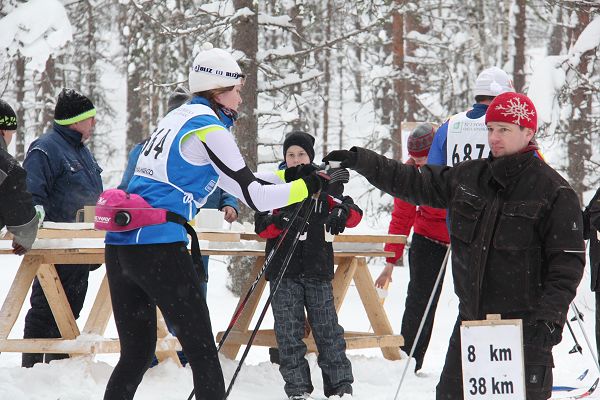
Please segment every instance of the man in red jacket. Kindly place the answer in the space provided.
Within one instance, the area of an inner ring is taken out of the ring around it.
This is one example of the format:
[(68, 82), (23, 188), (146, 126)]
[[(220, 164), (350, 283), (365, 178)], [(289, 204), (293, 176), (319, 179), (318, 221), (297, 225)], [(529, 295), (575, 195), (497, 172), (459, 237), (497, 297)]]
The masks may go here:
[[(409, 259), (410, 277), (401, 328), (401, 333), (406, 343), (402, 348), (408, 355), (415, 340), (419, 325), (448, 248), (449, 238), (446, 222), (446, 210), (423, 206), (416, 206), (395, 197), (391, 221), (389, 227), (389, 234), (409, 235), (411, 228), (413, 228), (412, 244), (409, 250)], [(426, 164), (429, 151), (433, 140), (435, 129), (430, 123), (423, 123), (416, 127), (409, 136), (407, 146), (410, 158), (405, 164), (420, 166)], [(437, 290), (413, 356), (415, 360), (415, 372), (421, 369), (432, 331), (435, 312), (441, 289), (441, 284)], [(386, 244), (385, 250), (395, 252), (394, 256), (386, 259), (386, 266), (374, 284), (382, 289), (392, 279), (393, 266), (400, 265), (405, 244)]]

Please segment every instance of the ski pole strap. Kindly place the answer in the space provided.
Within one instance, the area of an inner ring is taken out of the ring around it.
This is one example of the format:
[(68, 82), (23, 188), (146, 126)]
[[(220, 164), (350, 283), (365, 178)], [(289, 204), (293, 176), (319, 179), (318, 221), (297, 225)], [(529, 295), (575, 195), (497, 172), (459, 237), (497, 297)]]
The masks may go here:
[(189, 224), (186, 219), (177, 214), (170, 211), (166, 211), (166, 217), (167, 221), (177, 223), (183, 226), (190, 237), (192, 242), (191, 247), (191, 251), (192, 261), (195, 269), (199, 277), (201, 282), (208, 282), (208, 277), (205, 270), (199, 245), (198, 237), (196, 231)]

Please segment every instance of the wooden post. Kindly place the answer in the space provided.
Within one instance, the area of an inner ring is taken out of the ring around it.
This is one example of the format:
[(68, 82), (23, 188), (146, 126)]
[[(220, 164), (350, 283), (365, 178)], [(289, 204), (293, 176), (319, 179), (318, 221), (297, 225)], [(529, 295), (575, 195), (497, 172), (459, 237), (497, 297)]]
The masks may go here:
[[(375, 289), (373, 280), (367, 269), (368, 268), (364, 257), (357, 257), (358, 266), (354, 275), (354, 280), (361, 299), (364, 306), (375, 335), (393, 335), (393, 330), (382, 305), (379, 301), (379, 298)], [(384, 357), (389, 360), (397, 360), (401, 359), (398, 347), (385, 347), (381, 349)]]

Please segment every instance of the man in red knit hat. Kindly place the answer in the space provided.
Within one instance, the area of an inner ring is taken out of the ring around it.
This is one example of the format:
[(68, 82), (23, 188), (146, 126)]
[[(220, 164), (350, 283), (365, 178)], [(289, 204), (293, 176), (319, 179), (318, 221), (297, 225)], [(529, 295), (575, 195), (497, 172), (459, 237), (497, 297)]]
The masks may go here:
[[(415, 341), (419, 326), (449, 245), (449, 239), (446, 221), (446, 210), (433, 208), (426, 206), (416, 206), (395, 197), (393, 210), (388, 232), (392, 234), (407, 235), (414, 229), (411, 246), (408, 252), (410, 275), (401, 328), (401, 333), (404, 339), (403, 351), (409, 354)], [(405, 164), (419, 167), (427, 163), (427, 159), (436, 129), (429, 123), (422, 123), (413, 130), (407, 140), (407, 147), (410, 158)], [(435, 312), (442, 286), (439, 285), (414, 352), (415, 372), (421, 369), (432, 331)], [(400, 265), (405, 245), (400, 243), (392, 244), (385, 244), (385, 251), (394, 252), (394, 256), (386, 259), (386, 266), (375, 282), (376, 287), (385, 288), (388, 281), (392, 281), (392, 274), (394, 266)]]
[(551, 396), (553, 359), (551, 350), (561, 339), (569, 305), (575, 296), (585, 266), (585, 247), (583, 239), (583, 223), (578, 195), (559, 174), (535, 154), (534, 135), (537, 129), (537, 113), (531, 100), (523, 94), (504, 93), (493, 99), (486, 112), (486, 122), (491, 153), (487, 158), (462, 162), (454, 167), (427, 165), (416, 168), (359, 147), (331, 152), (323, 161), (341, 161), (341, 167), (351, 168), (363, 175), (376, 187), (394, 196), (415, 204), (447, 209), (450, 217), (450, 240), (452, 248), (452, 266), (455, 292), (459, 300), (459, 316), (450, 340), (445, 364), (435, 393), (438, 400), (463, 399), (460, 330), (461, 321), (485, 319), (487, 314), (500, 314), (503, 319), (522, 319), (523, 325), (526, 400), (545, 400)]

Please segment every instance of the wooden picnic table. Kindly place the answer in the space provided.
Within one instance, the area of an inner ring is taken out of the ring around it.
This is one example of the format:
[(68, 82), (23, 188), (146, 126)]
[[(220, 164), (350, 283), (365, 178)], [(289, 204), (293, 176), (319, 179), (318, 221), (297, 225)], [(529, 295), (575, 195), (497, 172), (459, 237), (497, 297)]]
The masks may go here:
[[(60, 229), (40, 229), (32, 250), (24, 256), (0, 310), (0, 352), (63, 353), (74, 355), (91, 355), (103, 353), (118, 353), (120, 348), (118, 339), (103, 337), (112, 312), (108, 282), (105, 274), (90, 312), (82, 331), (78, 327), (55, 269), (55, 264), (104, 264), (104, 232), (91, 229), (62, 229), (65, 224), (61, 224)], [(345, 332), (348, 349), (380, 347), (385, 358), (393, 360), (400, 359), (399, 346), (403, 344), (403, 337), (394, 334), (384, 309), (378, 298), (366, 261), (366, 257), (385, 257), (391, 254), (383, 251), (383, 242), (403, 243), (407, 237), (399, 235), (372, 235), (347, 234), (334, 237), (334, 256), (337, 267), (333, 281), (333, 286), (336, 310), (341, 308), (350, 283), (354, 280), (374, 332)], [(26, 299), (27, 294), (36, 275), (39, 280), (56, 321), (62, 338), (8, 339)], [(256, 257), (254, 268), (247, 283), (246, 290), (255, 279), (265, 260), (263, 240), (253, 233), (226, 231), (198, 231), (203, 255), (247, 256)], [(256, 310), (266, 282), (261, 278), (254, 295), (249, 300), (221, 351), (226, 357), (235, 358), (241, 345), (246, 343), (249, 336), (248, 327)], [(157, 329), (157, 356), (160, 361), (170, 358), (179, 365), (176, 351), (182, 349), (177, 339), (170, 334), (159, 310)], [(277, 347), (273, 330), (261, 330), (253, 343), (258, 346)], [(0, 254), (11, 254), (9, 236), (0, 241)], [(315, 351), (314, 339), (310, 336), (305, 339), (310, 351)], [(72, 224), (76, 228), (82, 224)], [(222, 336), (219, 331), (217, 341)]]

